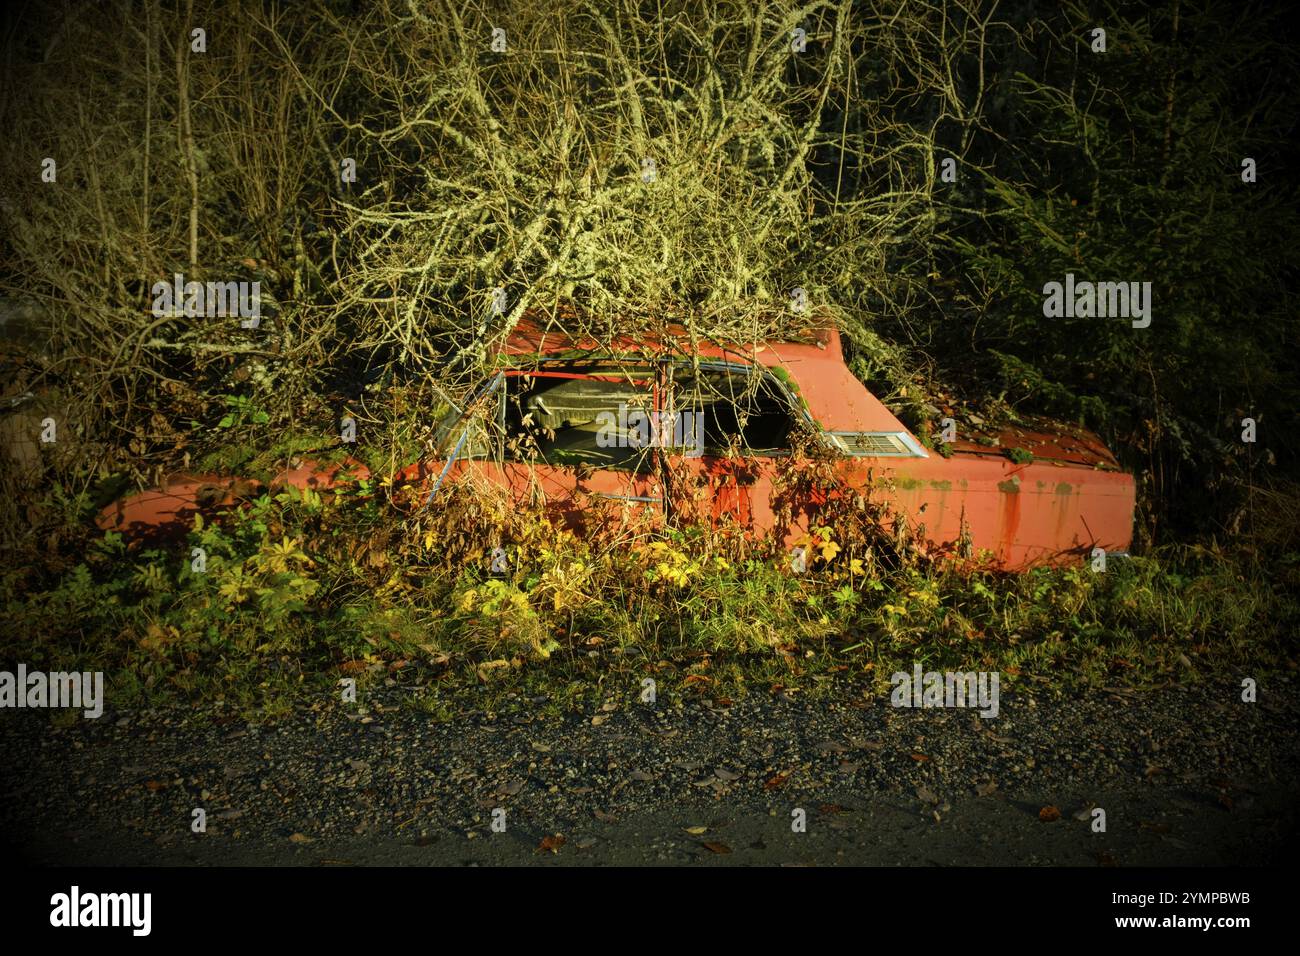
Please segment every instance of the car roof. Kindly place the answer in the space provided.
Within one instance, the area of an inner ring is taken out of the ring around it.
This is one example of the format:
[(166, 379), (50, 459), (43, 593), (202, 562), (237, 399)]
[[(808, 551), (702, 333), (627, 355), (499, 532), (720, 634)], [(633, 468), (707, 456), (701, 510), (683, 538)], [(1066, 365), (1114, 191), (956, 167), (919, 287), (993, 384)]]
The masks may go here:
[(723, 342), (701, 336), (683, 325), (667, 325), (661, 333), (640, 335), (612, 334), (604, 338), (591, 334), (574, 334), (533, 314), (526, 314), (501, 344), (501, 353), (510, 365), (523, 365), (528, 357), (540, 362), (565, 359), (619, 362), (697, 356), (702, 361), (718, 361), (784, 371), (787, 385), (802, 398), (818, 426), (830, 431), (906, 433), (907, 429), (846, 367), (838, 330), (832, 324), (813, 329), (800, 336), (744, 342)]

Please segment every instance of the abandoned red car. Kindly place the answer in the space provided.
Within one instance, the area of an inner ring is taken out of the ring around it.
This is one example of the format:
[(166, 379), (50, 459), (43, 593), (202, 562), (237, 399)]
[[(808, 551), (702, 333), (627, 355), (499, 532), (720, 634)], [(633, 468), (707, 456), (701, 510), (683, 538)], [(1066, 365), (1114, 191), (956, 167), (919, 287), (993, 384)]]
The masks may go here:
[[(743, 351), (705, 342), (688, 352), (676, 344), (683, 339), (584, 341), (524, 321), (503, 343), (498, 371), (445, 426), (441, 456), (412, 464), (394, 475), (394, 484), (414, 485), (428, 501), (476, 478), (502, 486), (517, 496), (542, 496), (548, 507), (580, 526), (596, 503), (670, 519), (665, 478), (671, 474), (692, 476), (709, 490), (694, 516), (760, 535), (780, 530), (788, 543), (808, 528), (776, 528), (773, 476), (780, 460), (790, 458), (795, 432), (810, 433), (836, 453), (836, 476), (845, 488), (884, 497), (893, 512), (910, 520), (937, 551), (954, 551), (960, 541), (1006, 570), (1079, 561), (1097, 548), (1124, 553), (1131, 544), (1135, 502), (1135, 482), (1094, 434), (1047, 421), (990, 435), (959, 436), (940, 454), (928, 449), (847, 369), (836, 330), (823, 330), (803, 341), (767, 342)], [(123, 499), (101, 512), (99, 526), (129, 533), (191, 522), (193, 512), (229, 506), (240, 491), (238, 479), (180, 474), (159, 488)], [(308, 462), (278, 476), (270, 486), (326, 487), (368, 473), (363, 466), (321, 466)]]

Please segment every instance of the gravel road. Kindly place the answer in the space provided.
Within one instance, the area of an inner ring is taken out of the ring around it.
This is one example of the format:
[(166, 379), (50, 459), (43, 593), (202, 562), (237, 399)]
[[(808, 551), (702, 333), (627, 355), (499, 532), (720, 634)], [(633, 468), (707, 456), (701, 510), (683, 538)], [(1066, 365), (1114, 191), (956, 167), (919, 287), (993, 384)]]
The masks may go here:
[[(306, 702), (292, 715), (264, 724), (184, 710), (113, 712), (58, 728), (45, 712), (0, 711), (0, 744), (7, 768), (0, 780), (0, 832), (13, 849), (35, 864), (276, 865), (673, 864), (1070, 865), (1093, 866), (1271, 864), (1293, 854), (1299, 789), (1297, 681), (1261, 686), (1259, 703), (1243, 703), (1234, 685), (1064, 696), (1004, 693), (996, 719), (957, 709), (908, 710), (846, 692), (813, 701), (755, 695), (727, 706), (711, 701), (639, 703), (634, 691), (591, 714), (540, 718), (535, 700), (508, 714), (473, 714), (442, 723), (398, 704), (399, 689), (367, 706)], [(206, 813), (206, 833), (192, 830), (196, 807)], [(1095, 808), (1104, 810), (1105, 832), (1095, 830)]]

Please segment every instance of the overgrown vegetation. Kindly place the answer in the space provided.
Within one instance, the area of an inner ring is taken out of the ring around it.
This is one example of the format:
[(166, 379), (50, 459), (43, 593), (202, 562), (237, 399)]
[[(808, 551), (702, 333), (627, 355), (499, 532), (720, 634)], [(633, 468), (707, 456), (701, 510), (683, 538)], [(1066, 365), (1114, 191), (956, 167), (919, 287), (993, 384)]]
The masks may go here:
[[(1041, 681), (1056, 687), (1159, 684), (1247, 670), (1254, 676), (1292, 664), (1300, 565), (1294, 550), (1267, 556), (1268, 572), (1248, 557), (1195, 547), (1170, 548), (1093, 573), (1083, 566), (1009, 575), (981, 569), (979, 559), (938, 562), (928, 557), (870, 501), (840, 500), (806, 539), (807, 570), (795, 574), (787, 551), (728, 530), (690, 526), (649, 534), (639, 517), (614, 514), (583, 537), (558, 526), (539, 509), (520, 508), (499, 489), (461, 484), (434, 509), (419, 512), (406, 487), (385, 495), (366, 483), (347, 493), (286, 492), (259, 498), (212, 525), (198, 519), (183, 548), (129, 550), (119, 536), (88, 533), (88, 499), (52, 492), (65, 524), (51, 531), (71, 556), (55, 567), (8, 567), (1, 583), (3, 656), (48, 669), (108, 668), (118, 705), (175, 699), (219, 701), (242, 708), (283, 708), (303, 686), (326, 690), (340, 679), (395, 680), (436, 712), (501, 705), (508, 694), (546, 694), (557, 707), (589, 704), (605, 693), (630, 693), (649, 675), (669, 694), (726, 697), (752, 692), (813, 693), (829, 679), (875, 694), (890, 674), (920, 660), (926, 667), (999, 670), (1010, 680)], [(780, 481), (801, 500), (825, 478), (792, 463)], [(509, 565), (494, 574), (484, 541), (509, 541)], [(188, 556), (198, 546), (208, 555), (205, 573), (194, 574)]]
[[(745, 672), (784, 686), (813, 671), (872, 676), (919, 657), (1057, 679), (1158, 681), (1259, 660), (1289, 666), (1297, 551), (1295, 449), (1279, 437), (1296, 409), (1294, 121), (1300, 78), (1279, 17), (1268, 5), (877, 2), (732, 3), (536, 0), (520, 4), (326, 0), (303, 3), (121, 0), (66, 9), (29, 8), (6, 28), (0, 116), (0, 274), (5, 452), (0, 494), (5, 658), (106, 664), (142, 691), (255, 699), (306, 676), (406, 665), (506, 686), (542, 671), (590, 689), (638, 656), (703, 689)], [(940, 411), (966, 424), (1046, 411), (1098, 428), (1141, 479), (1141, 556), (1100, 578), (1063, 570), (1011, 577), (928, 564), (872, 522), (833, 524), (807, 577), (792, 578), (773, 554), (681, 527), (661, 538), (574, 538), (481, 496), (448, 509), (437, 527), (386, 510), (382, 477), (434, 448), (439, 415), (481, 385), (492, 348), (529, 308), (598, 338), (683, 324), (691, 335), (746, 344), (831, 319), (843, 330), (853, 370), (923, 438)], [(338, 420), (357, 420), (360, 455), (378, 476), (355, 502), (271, 499), (191, 536), (213, 556), (207, 575), (189, 575), (181, 552), (135, 551), (90, 533), (93, 507), (182, 467), (266, 477), (300, 456), (339, 456)], [(1042, 286), (1069, 271), (1084, 279), (1154, 282), (1153, 323), (1043, 317)], [(154, 282), (186, 279), (261, 282), (262, 323), (151, 312)], [(481, 543), (506, 536), (528, 545), (508, 576), (486, 574)], [(39, 448), (32, 437), (52, 414), (61, 440)], [(1245, 416), (1259, 423), (1257, 444), (1239, 441)], [(57, 160), (57, 182), (40, 181), (45, 157)], [(1244, 158), (1255, 159), (1259, 181), (1242, 182)], [(1096, 26), (1106, 29), (1106, 53), (1091, 50)], [(796, 287), (813, 308), (790, 309)]]

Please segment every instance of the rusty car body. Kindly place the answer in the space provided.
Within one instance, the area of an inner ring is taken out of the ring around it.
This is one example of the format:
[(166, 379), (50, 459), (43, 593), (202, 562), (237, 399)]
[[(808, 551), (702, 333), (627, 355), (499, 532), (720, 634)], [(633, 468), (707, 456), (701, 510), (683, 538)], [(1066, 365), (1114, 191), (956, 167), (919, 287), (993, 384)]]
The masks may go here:
[[(471, 481), (489, 481), (519, 499), (540, 497), (549, 509), (579, 530), (615, 509), (663, 522), (684, 518), (667, 490), (672, 478), (686, 476), (707, 490), (685, 516), (755, 536), (774, 534), (789, 544), (816, 520), (816, 508), (805, 507), (803, 527), (780, 524), (774, 500), (777, 468), (794, 454), (794, 434), (811, 435), (833, 453), (836, 480), (846, 490), (883, 497), (890, 511), (912, 523), (935, 552), (975, 551), (1003, 570), (1078, 562), (1098, 548), (1123, 553), (1132, 543), (1136, 484), (1096, 435), (1082, 429), (1037, 419), (1032, 426), (959, 437), (940, 455), (921, 441), (849, 371), (836, 329), (824, 329), (799, 340), (733, 346), (701, 341), (685, 348), (686, 329), (658, 337), (583, 339), (525, 320), (502, 342), (497, 372), (444, 427), (442, 452), (399, 470), (392, 482), (417, 489), (426, 503)], [(249, 488), (241, 478), (185, 474), (106, 507), (97, 520), (101, 528), (135, 534), (190, 524), (194, 513), (231, 507)], [(269, 485), (325, 488), (370, 475), (364, 465), (351, 460), (327, 466), (305, 461), (280, 473)]]

